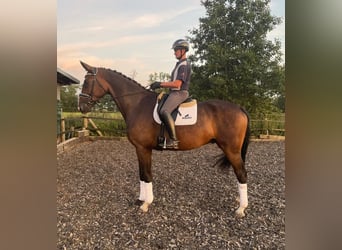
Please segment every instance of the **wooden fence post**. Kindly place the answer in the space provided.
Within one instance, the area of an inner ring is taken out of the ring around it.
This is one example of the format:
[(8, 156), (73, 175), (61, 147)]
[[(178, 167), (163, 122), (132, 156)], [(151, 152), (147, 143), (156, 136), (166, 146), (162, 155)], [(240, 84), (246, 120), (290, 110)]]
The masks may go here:
[(87, 129), (88, 127), (88, 117), (84, 116), (83, 117), (83, 130)]
[(92, 119), (89, 118), (88, 121), (89, 119), (90, 124), (94, 127), (96, 131), (99, 136), (103, 136), (103, 134), (101, 132), (92, 120)]
[(61, 120), (61, 141), (64, 142), (65, 140), (65, 120), (63, 117)]

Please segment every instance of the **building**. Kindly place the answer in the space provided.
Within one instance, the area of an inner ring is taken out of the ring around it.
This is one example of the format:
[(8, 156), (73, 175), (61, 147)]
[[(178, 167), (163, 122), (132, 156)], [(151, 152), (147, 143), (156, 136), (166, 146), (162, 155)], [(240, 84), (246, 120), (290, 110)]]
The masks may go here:
[(61, 69), (57, 67), (57, 100), (60, 101), (60, 90), (62, 86), (74, 84), (80, 84), (80, 81), (71, 75)]

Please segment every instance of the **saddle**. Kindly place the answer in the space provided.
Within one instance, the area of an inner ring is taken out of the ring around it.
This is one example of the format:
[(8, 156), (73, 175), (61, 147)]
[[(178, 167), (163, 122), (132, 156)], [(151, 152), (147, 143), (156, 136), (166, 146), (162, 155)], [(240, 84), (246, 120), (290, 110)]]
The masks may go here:
[[(185, 101), (176, 108), (171, 114), (171, 115), (175, 122), (175, 126), (186, 125), (194, 125), (197, 121), (197, 103), (196, 99), (193, 99), (189, 96)], [(160, 134), (157, 139), (159, 149), (162, 150), (166, 148), (165, 126), (161, 121), (159, 116), (159, 112), (161, 108), (167, 99), (168, 95), (163, 92), (159, 94), (153, 113), (153, 117), (156, 123), (161, 124)]]
[[(173, 118), (175, 122), (175, 126), (186, 125), (192, 125), (196, 123), (197, 121), (197, 101), (196, 99), (192, 99), (191, 95), (170, 114)], [(162, 124), (161, 120), (159, 116), (159, 112), (164, 103), (168, 96), (168, 95), (163, 92), (159, 94), (153, 113), (153, 117), (155, 121), (159, 124)]]

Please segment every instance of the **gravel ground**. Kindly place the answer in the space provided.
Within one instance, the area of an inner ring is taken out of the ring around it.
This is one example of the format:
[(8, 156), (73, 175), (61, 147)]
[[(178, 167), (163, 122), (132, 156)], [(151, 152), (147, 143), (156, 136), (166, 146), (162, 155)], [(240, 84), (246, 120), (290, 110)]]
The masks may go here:
[(68, 150), (57, 155), (57, 249), (261, 249), (285, 249), (285, 141), (250, 142), (246, 163), (248, 182), (249, 206), (246, 210), (246, 218), (236, 219), (233, 213), (238, 206), (237, 200), (237, 180), (231, 168), (223, 169), (216, 167), (211, 167), (221, 152), (215, 144), (209, 144), (195, 150), (182, 152), (154, 151), (153, 155), (154, 193), (155, 198), (147, 213), (142, 213), (136, 203), (139, 193), (138, 165), (134, 147), (126, 140), (121, 141), (111, 140), (86, 141)]

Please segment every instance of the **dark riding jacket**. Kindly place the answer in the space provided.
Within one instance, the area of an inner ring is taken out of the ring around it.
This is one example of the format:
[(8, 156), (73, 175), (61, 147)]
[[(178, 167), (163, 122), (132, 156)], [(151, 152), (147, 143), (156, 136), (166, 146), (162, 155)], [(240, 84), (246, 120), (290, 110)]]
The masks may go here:
[(187, 90), (188, 92), (191, 75), (191, 66), (189, 61), (185, 58), (186, 59), (179, 60), (176, 64), (171, 74), (171, 81), (180, 80), (182, 81), (182, 84), (180, 88), (170, 88), (171, 92), (173, 90)]

